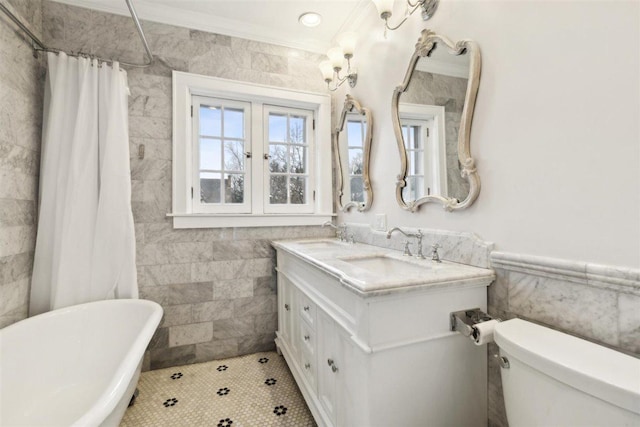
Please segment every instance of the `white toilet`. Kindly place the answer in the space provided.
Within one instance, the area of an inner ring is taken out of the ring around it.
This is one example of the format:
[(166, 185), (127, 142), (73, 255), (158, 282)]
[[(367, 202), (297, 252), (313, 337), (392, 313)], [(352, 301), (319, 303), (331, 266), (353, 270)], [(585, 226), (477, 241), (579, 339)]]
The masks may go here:
[(494, 338), (500, 349), (502, 382), (507, 416), (510, 427), (533, 426), (547, 427), (620, 426), (640, 427), (640, 360), (584, 340), (519, 319), (511, 319), (495, 326)]

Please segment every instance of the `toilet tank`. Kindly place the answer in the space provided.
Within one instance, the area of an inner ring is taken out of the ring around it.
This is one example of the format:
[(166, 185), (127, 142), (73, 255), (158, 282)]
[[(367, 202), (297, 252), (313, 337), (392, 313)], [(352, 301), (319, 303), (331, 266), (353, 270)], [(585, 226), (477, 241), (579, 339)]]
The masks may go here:
[(502, 367), (501, 372), (506, 411), (510, 427), (531, 426), (604, 426), (608, 427), (629, 426), (640, 427), (640, 359), (635, 358), (587, 341), (519, 319), (513, 319), (497, 324), (493, 337), (500, 348), (500, 355), (508, 360), (509, 367)]

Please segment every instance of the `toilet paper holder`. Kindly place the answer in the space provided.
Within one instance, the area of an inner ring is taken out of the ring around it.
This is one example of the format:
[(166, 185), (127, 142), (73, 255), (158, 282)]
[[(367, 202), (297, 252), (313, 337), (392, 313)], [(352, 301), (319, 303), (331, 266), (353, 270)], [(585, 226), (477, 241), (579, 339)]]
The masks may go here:
[(474, 327), (476, 324), (495, 319), (478, 308), (474, 308), (472, 309), (463, 310), (450, 313), (450, 330), (452, 331), (461, 333), (463, 336), (467, 337), (478, 338), (474, 335), (478, 332)]

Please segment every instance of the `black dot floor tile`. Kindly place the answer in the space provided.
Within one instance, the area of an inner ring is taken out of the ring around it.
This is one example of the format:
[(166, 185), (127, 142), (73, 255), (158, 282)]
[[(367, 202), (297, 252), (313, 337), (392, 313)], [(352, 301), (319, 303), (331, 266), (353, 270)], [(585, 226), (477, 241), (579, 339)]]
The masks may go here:
[(243, 427), (247, 426), (310, 427), (317, 426), (283, 358), (274, 352), (267, 352), (228, 359), (151, 371), (142, 373), (138, 386), (140, 392), (135, 404), (127, 410), (120, 427), (159, 427), (194, 426)]

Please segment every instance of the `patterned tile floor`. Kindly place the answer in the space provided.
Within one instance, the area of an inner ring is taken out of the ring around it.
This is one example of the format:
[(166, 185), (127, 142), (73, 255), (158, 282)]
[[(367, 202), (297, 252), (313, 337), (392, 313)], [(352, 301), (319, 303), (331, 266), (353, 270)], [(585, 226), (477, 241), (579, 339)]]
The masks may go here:
[(120, 427), (165, 426), (207, 426), (228, 427), (251, 426), (316, 426), (313, 418), (283, 358), (274, 352), (251, 354), (235, 358), (157, 370), (142, 373), (138, 386), (139, 394), (134, 405), (127, 410)]

